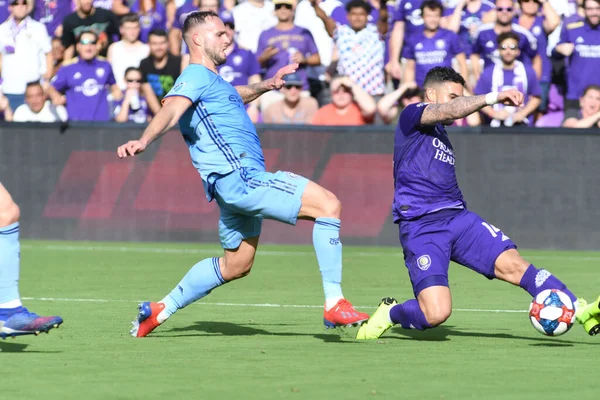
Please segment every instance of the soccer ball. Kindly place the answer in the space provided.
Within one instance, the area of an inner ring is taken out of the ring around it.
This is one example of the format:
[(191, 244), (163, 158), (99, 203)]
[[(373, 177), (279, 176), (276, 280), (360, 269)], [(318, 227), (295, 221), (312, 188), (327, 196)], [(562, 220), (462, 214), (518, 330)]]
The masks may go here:
[(532, 301), (529, 310), (529, 314), (530, 320), (535, 329), (541, 333), (548, 336), (558, 336), (567, 332), (571, 327), (575, 320), (575, 310), (574, 305), (568, 295), (561, 291), (556, 289), (548, 289), (539, 293)]

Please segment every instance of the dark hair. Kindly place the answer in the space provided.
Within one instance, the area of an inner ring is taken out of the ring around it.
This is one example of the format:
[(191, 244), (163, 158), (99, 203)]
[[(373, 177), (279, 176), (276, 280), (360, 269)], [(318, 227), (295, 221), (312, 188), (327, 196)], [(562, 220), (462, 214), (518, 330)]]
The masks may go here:
[(421, 88), (416, 87), (416, 88), (407, 89), (401, 96), (399, 100), (400, 102), (404, 99), (409, 99), (416, 96), (422, 99), (424, 98), (424, 94)]
[(127, 67), (125, 71), (123, 76), (126, 76), (129, 72), (134, 71), (139, 72), (141, 75), (141, 72), (139, 68), (135, 67)]
[(156, 28), (154, 29), (153, 29), (149, 32), (148, 37), (152, 36), (156, 36), (168, 38), (167, 32), (164, 29)]
[(446, 82), (453, 82), (465, 86), (465, 81), (463, 77), (453, 69), (449, 67), (442, 67), (438, 66), (433, 68), (429, 70), (426, 76), (424, 81), (423, 88), (425, 89), (430, 86)]
[(140, 18), (137, 14), (133, 13), (130, 13), (123, 15), (120, 20), (120, 26), (122, 26), (126, 23), (129, 23), (134, 22), (139, 24), (140, 23), (139, 18)]
[(89, 34), (94, 35), (96, 41), (99, 39), (98, 34), (95, 30), (90, 29), (86, 29), (82, 31), (77, 35), (76, 40), (78, 42), (80, 41), (82, 36), (85, 34)]
[(591, 90), (593, 90), (600, 91), (600, 85), (597, 85), (594, 84), (587, 86), (584, 91), (582, 96), (584, 96)]
[(41, 84), (40, 81), (34, 81), (26, 83), (26, 90), (33, 87), (39, 87), (43, 89)]
[(443, 13), (443, 6), (439, 1), (435, 0), (425, 0), (422, 4), (420, 9), (421, 11), (421, 15), (423, 15), (423, 12), (425, 8), (429, 9), (430, 10), (439, 10), (441, 16)]
[(365, 10), (367, 14), (371, 14), (372, 8), (371, 4), (363, 0), (351, 0), (346, 4), (345, 8), (348, 13), (353, 9), (356, 8), (362, 8)]
[(520, 42), (520, 38), (518, 34), (512, 31), (508, 31), (510, 32), (504, 32), (498, 35), (496, 41), (499, 48), (503, 42), (508, 39), (512, 39), (516, 41), (518, 45)]
[(219, 15), (213, 11), (197, 11), (189, 13), (186, 18), (183, 25), (182, 34), (185, 36), (188, 31), (197, 25), (204, 24), (207, 18), (219, 18)]

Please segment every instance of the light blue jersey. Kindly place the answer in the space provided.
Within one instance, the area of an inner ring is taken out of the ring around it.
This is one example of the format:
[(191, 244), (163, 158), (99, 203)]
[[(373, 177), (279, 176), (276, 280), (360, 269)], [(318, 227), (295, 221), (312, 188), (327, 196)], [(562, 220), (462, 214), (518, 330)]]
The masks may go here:
[(214, 197), (213, 186), (214, 180), (243, 167), (262, 171), (266, 170), (262, 148), (254, 125), (247, 114), (242, 100), (236, 89), (217, 74), (200, 64), (190, 64), (184, 70), (173, 87), (165, 97), (180, 96), (188, 98), (192, 104), (179, 120), (179, 127), (188, 146), (193, 164), (201, 175), (209, 202)]

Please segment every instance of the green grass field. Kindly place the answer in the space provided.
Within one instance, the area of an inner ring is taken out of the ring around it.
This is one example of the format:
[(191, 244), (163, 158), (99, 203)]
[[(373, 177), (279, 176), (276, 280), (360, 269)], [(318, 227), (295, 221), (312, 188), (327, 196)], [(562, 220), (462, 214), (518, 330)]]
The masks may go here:
[[(524, 312), (531, 298), (522, 290), (500, 282), (490, 281), (456, 264), (451, 267), (454, 313), (444, 326), (424, 332), (393, 329), (378, 341), (363, 342), (352, 339), (357, 329), (325, 330), (322, 324), (322, 288), (312, 247), (261, 246), (251, 275), (214, 291), (210, 296), (178, 313), (146, 339), (134, 339), (129, 336), (130, 321), (135, 317), (138, 300), (160, 300), (198, 260), (221, 253), (217, 245), (56, 242), (23, 241), (21, 253), (21, 294), (27, 307), (40, 314), (60, 314), (66, 322), (48, 335), (0, 340), (0, 364), (3, 370), (1, 399), (362, 399), (369, 398), (414, 399), (587, 399), (597, 398), (595, 363), (600, 346), (600, 339), (587, 336), (579, 325), (560, 338), (546, 338), (534, 330)], [(372, 313), (381, 297), (393, 295), (401, 301), (412, 295), (400, 249), (344, 247), (344, 294), (360, 309)], [(576, 294), (591, 299), (598, 295), (599, 253), (524, 251), (524, 255), (537, 266), (547, 268), (565, 281)]]

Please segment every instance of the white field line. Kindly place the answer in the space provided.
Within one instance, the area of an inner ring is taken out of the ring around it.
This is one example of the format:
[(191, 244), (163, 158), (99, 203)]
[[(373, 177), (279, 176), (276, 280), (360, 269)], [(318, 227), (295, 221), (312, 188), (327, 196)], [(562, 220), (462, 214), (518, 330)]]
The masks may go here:
[[(230, 307), (243, 307), (247, 308), (251, 307), (260, 308), (293, 308), (316, 309), (320, 309), (324, 307), (321, 305), (301, 305), (264, 303), (260, 304), (211, 302), (200, 302), (194, 304), (201, 306)], [(95, 303), (140, 303), (144, 300), (130, 300), (108, 299), (101, 299), (61, 298), (52, 298), (44, 297), (40, 298), (32, 297), (22, 297), (22, 300), (37, 301), (47, 301)], [(465, 312), (488, 313), (524, 313), (528, 310), (475, 309), (459, 309), (453, 309), (453, 311)], [(374, 309), (377, 307), (369, 306), (358, 306), (355, 308), (364, 309)]]
[[(20, 249), (33, 250), (38, 250), (74, 252), (81, 251), (110, 252), (139, 253), (178, 254), (219, 254), (221, 250), (217, 249), (170, 248), (152, 247), (139, 247), (117, 246), (110, 245), (106, 246), (74, 245), (36, 245), (22, 244)], [(558, 259), (570, 261), (600, 261), (600, 256), (585, 256), (563, 255), (559, 254), (552, 256), (531, 254), (526, 256), (527, 259), (544, 260)], [(258, 249), (257, 254), (263, 256), (315, 256), (314, 251), (292, 251), (262, 250)], [(397, 251), (383, 252), (356, 252), (348, 249), (349, 255), (359, 257), (403, 257), (401, 250), (398, 246)]]

